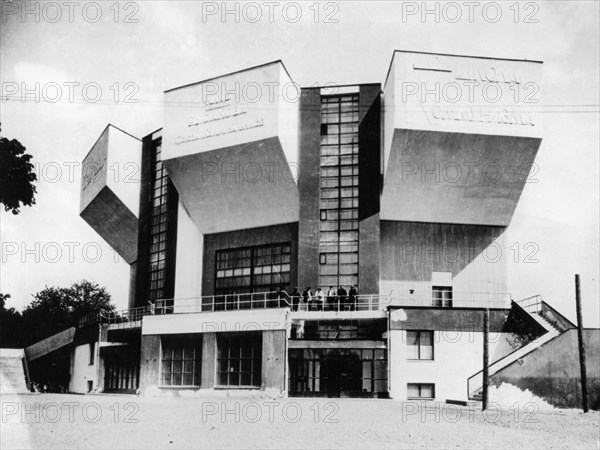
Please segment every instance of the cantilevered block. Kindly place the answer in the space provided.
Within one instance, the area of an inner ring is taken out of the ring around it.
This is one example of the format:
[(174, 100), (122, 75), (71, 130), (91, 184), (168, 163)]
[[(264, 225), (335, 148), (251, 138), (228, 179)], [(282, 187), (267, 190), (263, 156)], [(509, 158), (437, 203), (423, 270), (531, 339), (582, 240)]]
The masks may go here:
[(137, 260), (138, 215), (139, 207), (141, 151), (142, 144), (140, 140), (111, 125), (108, 125), (83, 161), (81, 193), (80, 215), (129, 265)]
[(298, 190), (295, 176), (298, 144), (298, 110), (299, 88), (292, 82), (281, 61), (271, 63), (165, 92), (165, 114), (162, 147), (162, 158), (170, 178), (176, 186), (180, 199), (196, 225), (203, 234), (274, 225), (298, 221)]
[(541, 62), (405, 52), (395, 52), (385, 86), (384, 97), (385, 114), (384, 183), (381, 204), (381, 219), (386, 220), (491, 225), (505, 226), (509, 224), (531, 169), (541, 141), (540, 114), (536, 114), (540, 100), (539, 85)]

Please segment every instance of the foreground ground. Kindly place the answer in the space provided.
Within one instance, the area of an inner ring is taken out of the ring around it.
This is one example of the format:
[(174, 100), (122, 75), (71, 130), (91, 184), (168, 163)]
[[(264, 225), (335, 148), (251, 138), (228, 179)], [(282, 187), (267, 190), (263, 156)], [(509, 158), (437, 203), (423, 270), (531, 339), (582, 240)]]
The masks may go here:
[(339, 399), (246, 399), (150, 398), (109, 395), (32, 394), (1, 396), (2, 412), (0, 448), (297, 448), (588, 448), (599, 449), (599, 412), (583, 414), (578, 411), (539, 411), (530, 403), (503, 410), (492, 407), (486, 415), (476, 408), (457, 407), (434, 403), (426, 404), (385, 400)]

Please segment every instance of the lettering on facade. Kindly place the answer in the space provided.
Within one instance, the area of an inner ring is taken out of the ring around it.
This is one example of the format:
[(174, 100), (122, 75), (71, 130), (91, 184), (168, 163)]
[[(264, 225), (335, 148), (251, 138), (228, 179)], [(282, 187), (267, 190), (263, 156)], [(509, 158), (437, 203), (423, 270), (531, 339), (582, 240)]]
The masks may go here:
[(501, 82), (510, 84), (514, 83), (519, 84), (523, 83), (522, 77), (511, 71), (503, 71), (493, 66), (477, 67), (470, 65), (456, 65), (455, 67), (447, 66), (430, 66), (413, 64), (413, 69), (415, 70), (448, 73), (454, 73), (455, 80), (463, 80), (487, 82)]
[[(473, 106), (437, 105), (425, 108), (427, 116), (435, 120), (476, 122), (485, 123), (492, 123), (504, 125), (531, 126), (535, 125), (530, 113), (512, 110), (509, 106), (505, 107), (479, 107)], [(413, 70), (450, 73), (456, 82), (505, 83), (513, 87), (524, 83), (522, 76), (513, 71), (500, 69), (492, 65), (478, 66), (466, 64), (447, 65), (431, 64), (413, 64)]]
[[(230, 97), (219, 98), (208, 100), (203, 105), (204, 109), (201, 113), (191, 115), (187, 123), (188, 128), (198, 127), (193, 131), (184, 136), (178, 136), (175, 140), (176, 145), (194, 141), (260, 127), (264, 126), (264, 119), (258, 119), (234, 125), (224, 126), (219, 126), (220, 122), (231, 118), (244, 116), (247, 112), (243, 107), (232, 103)], [(216, 123), (212, 126), (203, 126), (210, 123)]]
[(526, 113), (510, 111), (508, 108), (498, 109), (475, 107), (462, 107), (450, 106), (446, 107), (438, 106), (433, 106), (428, 111), (433, 118), (437, 120), (462, 121), (489, 123), (494, 123), (510, 125), (535, 126), (530, 114)]

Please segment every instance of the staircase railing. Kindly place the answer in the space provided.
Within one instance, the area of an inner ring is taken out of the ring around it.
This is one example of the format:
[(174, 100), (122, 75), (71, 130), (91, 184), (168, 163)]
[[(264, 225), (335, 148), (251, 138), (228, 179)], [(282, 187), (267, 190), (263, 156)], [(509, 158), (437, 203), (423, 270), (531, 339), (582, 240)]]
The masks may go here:
[(539, 314), (542, 310), (542, 298), (540, 294), (532, 296), (516, 301), (523, 309), (530, 313), (534, 313)]

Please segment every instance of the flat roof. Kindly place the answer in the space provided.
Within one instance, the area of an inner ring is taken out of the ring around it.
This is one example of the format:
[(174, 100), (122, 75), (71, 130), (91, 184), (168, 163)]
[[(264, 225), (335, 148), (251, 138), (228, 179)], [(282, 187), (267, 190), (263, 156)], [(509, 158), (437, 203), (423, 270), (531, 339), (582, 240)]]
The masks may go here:
[(254, 66), (227, 73), (212, 77), (199, 81), (176, 87), (165, 90), (164, 93), (170, 92), (175, 90), (184, 88), (196, 85), (217, 79), (236, 74), (245, 72), (259, 68), (264, 67), (275, 64), (279, 64), (282, 66), (289, 78), (293, 80), (284, 64), (281, 59), (276, 60)]
[(82, 161), (86, 161), (85, 160), (89, 155), (105, 132), (111, 127), (141, 142), (141, 139), (131, 134), (116, 126), (111, 123), (108, 123), (104, 128), (103, 130), (97, 138), (92, 146), (88, 152), (87, 152)]
[(439, 53), (418, 51), (406, 50), (400, 50), (396, 49), (393, 52), (389, 67), (386, 76), (384, 84), (383, 82), (384, 87), (387, 83), (391, 69), (396, 53), (402, 53), (419, 54), (441, 56), (453, 57), (468, 58), (476, 59), (495, 60), (504, 61), (523, 62), (527, 62), (539, 64), (543, 64), (543, 61), (535, 60), (524, 59), (506, 58), (483, 56), (479, 56), (460, 54)]

